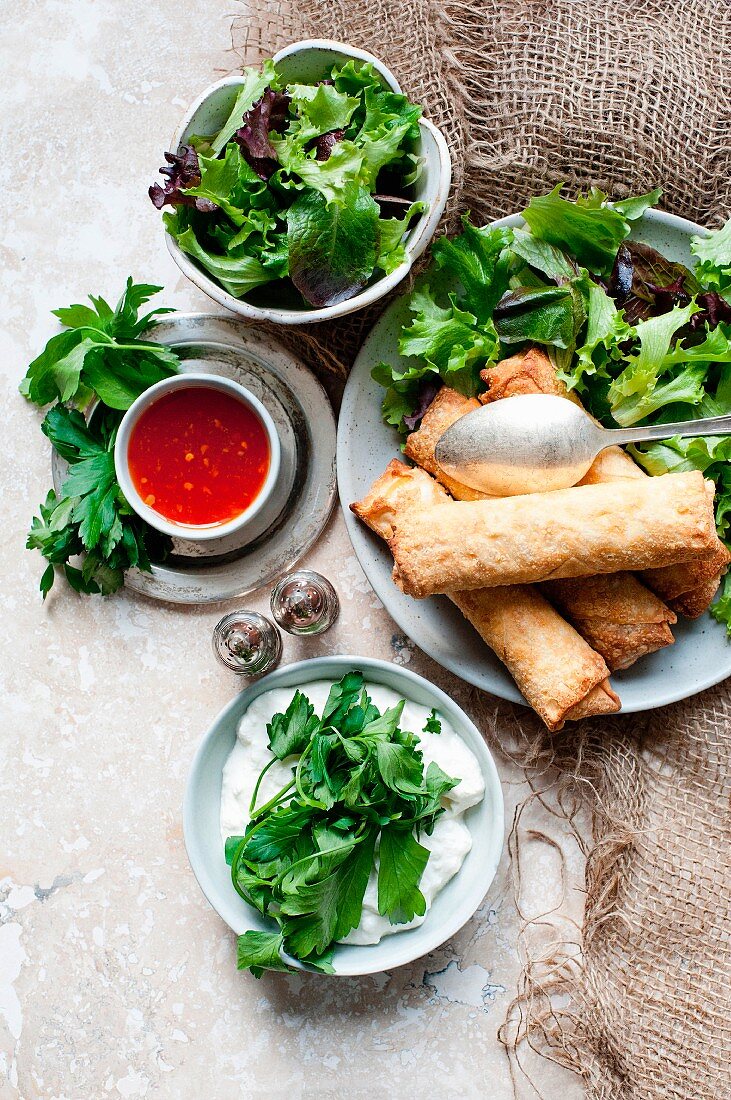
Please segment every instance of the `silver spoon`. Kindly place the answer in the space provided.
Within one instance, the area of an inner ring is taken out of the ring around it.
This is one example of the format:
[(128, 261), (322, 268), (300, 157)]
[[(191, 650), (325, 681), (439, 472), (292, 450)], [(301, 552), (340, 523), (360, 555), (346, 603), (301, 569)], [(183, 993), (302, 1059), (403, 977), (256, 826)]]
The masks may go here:
[(599, 426), (587, 412), (571, 400), (553, 395), (531, 394), (501, 399), (466, 414), (453, 424), (438, 440), (435, 451), (436, 462), (448, 475), (463, 484), (491, 495), (506, 496), (554, 490), (576, 485), (587, 472), (598, 453), (613, 445), (681, 437), (731, 435), (731, 415), (652, 426), (638, 426), (625, 429), (606, 429)]

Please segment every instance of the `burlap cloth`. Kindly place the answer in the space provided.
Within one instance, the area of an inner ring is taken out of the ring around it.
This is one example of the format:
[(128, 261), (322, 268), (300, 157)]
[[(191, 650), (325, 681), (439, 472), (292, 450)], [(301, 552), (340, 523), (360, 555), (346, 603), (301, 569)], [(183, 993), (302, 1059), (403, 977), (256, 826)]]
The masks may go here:
[[(526, 712), (500, 705), (497, 716), (478, 698), (487, 733), (506, 750), (506, 728), (535, 785), (572, 827), (578, 805), (589, 806), (592, 818), (587, 845), (585, 915), (578, 936), (551, 936), (551, 920), (539, 922), (543, 936), (525, 935), (523, 985), (502, 1032), (514, 1066), (526, 1042), (583, 1074), (590, 1098), (721, 1100), (731, 1097), (731, 709), (728, 687), (721, 686), (685, 702), (643, 715), (587, 723), (550, 741)], [(431, 0), (266, 0), (244, 7), (233, 28), (233, 44), (241, 60), (249, 63), (297, 38), (325, 36), (365, 47), (386, 61), (407, 91), (443, 129), (453, 155), (454, 187), (446, 222), (467, 208), (483, 221), (508, 213), (561, 180), (583, 186), (596, 184), (617, 196), (662, 184), (666, 208), (710, 226), (731, 214), (731, 0), (624, 0), (503, 0), (473, 4)], [(315, 370), (345, 373), (374, 313), (295, 334), (299, 352), (305, 347)], [(511, 839), (514, 857), (532, 834), (519, 817)]]

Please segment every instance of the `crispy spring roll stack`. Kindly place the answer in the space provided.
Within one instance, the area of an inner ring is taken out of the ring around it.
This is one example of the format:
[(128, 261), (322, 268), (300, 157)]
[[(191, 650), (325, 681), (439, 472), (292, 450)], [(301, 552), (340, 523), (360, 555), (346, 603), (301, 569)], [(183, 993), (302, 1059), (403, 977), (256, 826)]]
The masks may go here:
[[(508, 586), (497, 589), (469, 592), (451, 592), (447, 594), (508, 669), (525, 698), (551, 731), (559, 730), (566, 721), (620, 710), (620, 701), (609, 684), (607, 665), (536, 589), (523, 586)], [(403, 463), (393, 460), (365, 497), (350, 506), (354, 513), (382, 538), (390, 540), (398, 523), (408, 524), (411, 518), (439, 503), (454, 507), (443, 488), (423, 470), (406, 467)]]
[[(727, 570), (731, 557), (720, 539), (716, 538), (713, 548), (705, 556), (694, 561), (648, 571), (642, 574), (642, 579), (673, 611), (690, 618), (697, 618), (708, 609), (722, 577)], [(555, 368), (545, 353), (536, 348), (506, 360), (482, 372), (482, 377), (489, 387), (487, 393), (480, 398), (483, 403), (514, 395), (541, 392), (567, 397), (580, 404), (575, 394), (569, 393), (563, 383), (556, 377)], [(613, 447), (601, 452), (580, 484), (584, 485), (643, 478), (648, 476), (625, 451), (618, 447)]]
[[(670, 625), (676, 621), (676, 615), (630, 573), (615, 574), (560, 582), (560, 588), (545, 593), (594, 650), (602, 655), (611, 671), (627, 668), (641, 657), (673, 643)], [(406, 455), (438, 478), (457, 500), (486, 499), (483, 495), (448, 477), (436, 463), (435, 448), (440, 436), (458, 419), (476, 407), (476, 402), (444, 386), (436, 396), (423, 417), (419, 429), (408, 437), (405, 449)], [(517, 378), (520, 392), (529, 392), (537, 384), (531, 372), (532, 354), (506, 361), (507, 368), (500, 375), (504, 386), (513, 377)], [(535, 366), (540, 383), (543, 366), (539, 359)], [(613, 448), (622, 459), (628, 457), (618, 448)], [(554, 379), (555, 374), (549, 361), (545, 360)], [(501, 364), (493, 370), (500, 372)], [(497, 386), (496, 397), (501, 395)]]
[(397, 521), (390, 543), (395, 562), (394, 578), (404, 592), (417, 598), (457, 590), (468, 590), (665, 566), (699, 558), (713, 549), (716, 539), (713, 511), (714, 484), (695, 471), (650, 478), (570, 488), (553, 492), (467, 502), (441, 503), (410, 517), (408, 523)]

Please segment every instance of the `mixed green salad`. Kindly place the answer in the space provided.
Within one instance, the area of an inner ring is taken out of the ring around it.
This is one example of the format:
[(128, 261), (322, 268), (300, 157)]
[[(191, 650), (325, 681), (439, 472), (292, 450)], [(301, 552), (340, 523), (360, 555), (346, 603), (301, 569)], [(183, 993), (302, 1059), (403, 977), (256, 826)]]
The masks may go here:
[(385, 87), (372, 65), (352, 60), (332, 68), (327, 79), (313, 84), (284, 83), (271, 60), (243, 71), (243, 81), (227, 120), (217, 135), (191, 136), (178, 152), (165, 152), (164, 185), (152, 184), (148, 194), (156, 208), (174, 207), (164, 215), (166, 228), (179, 244), (221, 287), (236, 297), (257, 301), (257, 288), (276, 282), (277, 305), (293, 308), (330, 306), (354, 296), (376, 272), (391, 273), (405, 258), (402, 238), (423, 205), (406, 197), (421, 167), (412, 147), (419, 136), (420, 107)]
[[(464, 217), (462, 234), (453, 239), (441, 238), (432, 245), (433, 264), (409, 297), (410, 322), (402, 328), (398, 349), (403, 359), (395, 364), (379, 363), (372, 377), (385, 387), (383, 418), (403, 433), (414, 429), (442, 383), (470, 397), (485, 389), (479, 371), (527, 346), (541, 345), (549, 352), (566, 387), (577, 392), (588, 409), (607, 427), (662, 423), (731, 413), (731, 220), (715, 232), (693, 238), (690, 246), (695, 262), (692, 270), (629, 236), (633, 225), (661, 197), (661, 190), (615, 202), (597, 188), (571, 202), (563, 198), (561, 184), (547, 195), (533, 198), (522, 213), (525, 224), (519, 228), (477, 227)], [(731, 435), (631, 445), (632, 456), (651, 475), (698, 469), (716, 482), (716, 521), (719, 535), (731, 549)], [(712, 614), (731, 631), (731, 575), (727, 575)]]
[[(366, 887), (378, 853), (378, 908), (393, 924), (405, 923), (426, 912), (426, 901), (418, 886), (431, 853), (418, 840), (423, 833), (430, 835), (443, 810), (440, 800), (460, 781), (445, 774), (433, 760), (424, 770), (418, 735), (399, 728), (405, 700), (381, 713), (368, 696), (362, 673), (353, 670), (332, 686), (321, 717), (304, 694), (297, 690), (285, 712), (274, 715), (266, 729), (273, 758), (257, 779), (249, 810), (251, 817), (243, 835), (228, 837), (225, 848), (235, 890), (252, 906), (272, 920), (272, 931), (247, 931), (238, 938), (238, 967), (259, 977), (264, 969), (288, 970), (282, 950), (318, 969), (330, 973), (333, 944), (359, 925)], [(273, 763), (297, 756), (290, 781), (263, 805), (256, 805), (262, 777)], [(440, 734), (441, 723), (433, 710), (424, 731)]]

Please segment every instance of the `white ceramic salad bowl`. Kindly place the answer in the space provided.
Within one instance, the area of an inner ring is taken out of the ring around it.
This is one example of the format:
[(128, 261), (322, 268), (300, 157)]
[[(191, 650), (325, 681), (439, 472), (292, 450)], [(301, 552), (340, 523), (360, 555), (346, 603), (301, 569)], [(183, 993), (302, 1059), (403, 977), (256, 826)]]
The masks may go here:
[[(165, 234), (168, 249), (174, 261), (186, 277), (213, 300), (245, 318), (287, 325), (326, 321), (357, 311), (384, 297), (406, 277), (415, 261), (426, 249), (436, 229), (446, 204), (451, 180), (451, 160), (446, 142), (440, 130), (426, 119), (420, 119), (420, 140), (414, 151), (423, 161), (422, 171), (414, 186), (413, 198), (427, 204), (424, 213), (415, 219), (405, 238), (405, 259), (393, 272), (373, 280), (362, 290), (347, 300), (322, 308), (279, 308), (275, 305), (255, 305), (235, 297), (222, 288), (187, 255), (169, 233)], [(312, 82), (326, 77), (333, 65), (354, 59), (372, 64), (388, 88), (397, 93), (402, 91), (397, 79), (383, 63), (367, 52), (341, 43), (323, 39), (314, 39), (295, 43), (278, 52), (273, 59), (280, 73), (290, 81)], [(237, 93), (243, 82), (241, 76), (229, 76), (207, 88), (191, 106), (172, 139), (170, 148), (176, 152), (192, 134), (209, 134), (217, 132), (226, 121)]]
[[(209, 903), (237, 935), (249, 930), (268, 931), (275, 927), (251, 907), (235, 891), (225, 859), (220, 830), (220, 808), (223, 768), (235, 742), (239, 720), (256, 697), (274, 688), (306, 689), (309, 682), (326, 679), (336, 681), (352, 669), (361, 670), (367, 682), (382, 684), (411, 699), (437, 711), (447, 719), (477, 759), (485, 781), (485, 797), (467, 811), (464, 820), (472, 835), (472, 847), (459, 871), (434, 899), (423, 925), (384, 937), (377, 945), (336, 945), (332, 965), (337, 976), (353, 976), (380, 972), (411, 962), (438, 947), (461, 928), (477, 909), (492, 883), (502, 852), (504, 833), (504, 813), (501, 787), (494, 761), (475, 725), (449, 696), (420, 676), (400, 666), (361, 656), (342, 655), (312, 659), (281, 668), (248, 687), (225, 707), (204, 736), (195, 755), (187, 782), (183, 811), (185, 842), (192, 869)], [(297, 960), (287, 959), (295, 969), (311, 969)]]

